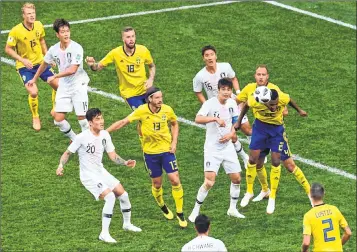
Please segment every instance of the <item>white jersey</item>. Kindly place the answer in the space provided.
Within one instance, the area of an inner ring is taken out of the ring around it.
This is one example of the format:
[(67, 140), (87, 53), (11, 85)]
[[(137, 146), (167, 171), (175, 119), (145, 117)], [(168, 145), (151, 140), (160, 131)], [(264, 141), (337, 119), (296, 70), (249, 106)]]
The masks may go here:
[(84, 131), (77, 135), (75, 139), (68, 148), (70, 152), (74, 153), (78, 151), (80, 166), (80, 176), (81, 180), (87, 179), (88, 177), (92, 178), (92, 177), (102, 173), (104, 168), (102, 162), (103, 152), (105, 151), (108, 153), (113, 152), (115, 149), (110, 136), (106, 130), (100, 130), (99, 136), (95, 136), (89, 129)]
[(49, 64), (54, 61), (57, 65), (60, 73), (65, 71), (67, 69), (72, 65), (80, 65), (76, 73), (72, 75), (60, 78), (59, 79), (59, 85), (64, 85), (68, 87), (78, 85), (82, 85), (83, 83), (88, 84), (89, 82), (89, 78), (87, 74), (83, 68), (83, 49), (81, 45), (72, 40), (71, 41), (67, 48), (63, 51), (60, 47), (60, 42), (50, 47), (45, 56), (44, 61)]
[(208, 100), (209, 99), (218, 95), (218, 81), (223, 78), (229, 78), (231, 79), (235, 77), (235, 73), (230, 64), (228, 63), (221, 62), (217, 62), (216, 64), (217, 68), (216, 67), (216, 72), (212, 74), (207, 71), (206, 67), (202, 68), (196, 75), (193, 80), (193, 91), (196, 92), (202, 92), (203, 87), (207, 95)]
[(225, 135), (231, 132), (232, 126), (233, 126), (232, 122), (232, 118), (238, 116), (238, 110), (236, 102), (230, 98), (229, 98), (224, 105), (220, 103), (217, 97), (213, 97), (203, 103), (203, 104), (197, 115), (213, 117), (217, 117), (220, 119), (225, 121), (226, 126), (221, 128), (217, 122), (211, 122), (206, 124), (206, 137), (204, 149), (206, 153), (206, 151), (213, 151), (217, 150), (218, 151), (224, 149), (228, 144), (232, 144), (231, 140), (225, 143), (220, 143), (219, 140), (221, 138)]
[(203, 235), (195, 238), (186, 244), (182, 247), (181, 252), (201, 251), (202, 252), (227, 252), (227, 250), (224, 244), (221, 240), (213, 238), (208, 236)]

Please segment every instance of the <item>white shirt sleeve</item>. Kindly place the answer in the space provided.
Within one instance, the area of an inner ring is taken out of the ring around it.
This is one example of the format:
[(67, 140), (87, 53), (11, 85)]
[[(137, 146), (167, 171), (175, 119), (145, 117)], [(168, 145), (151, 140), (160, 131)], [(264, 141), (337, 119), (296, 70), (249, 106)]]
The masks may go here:
[(202, 92), (203, 86), (202, 82), (201, 82), (199, 77), (196, 75), (193, 80), (193, 91), (196, 92)]
[(48, 64), (52, 63), (54, 60), (52, 53), (53, 49), (53, 46), (50, 47), (50, 48), (46, 53), (44, 57), (44, 61)]
[(218, 240), (220, 241), (219, 250), (217, 251), (222, 252), (227, 252), (227, 249), (222, 241)]
[(227, 77), (231, 79), (235, 77), (236, 76), (234, 71), (230, 64), (228, 62), (227, 64)]
[(71, 59), (72, 65), (80, 65), (83, 61), (83, 48), (79, 45), (77, 46), (76, 46), (71, 55)]
[(70, 145), (68, 148), (68, 150), (72, 153), (76, 153), (79, 148), (80, 148), (81, 144), (81, 136), (80, 138), (78, 134), (75, 139)]
[(198, 115), (203, 116), (207, 116), (210, 110), (210, 100), (208, 100), (204, 102), (201, 107), (197, 114)]
[(238, 118), (239, 115), (238, 106), (235, 101), (231, 100), (233, 101), (231, 102), (233, 107), (233, 111), (231, 117), (232, 115), (232, 118), (237, 116)]
[(114, 146), (112, 141), (111, 138), (110, 134), (106, 131), (105, 139), (106, 141), (105, 149), (107, 153), (113, 152), (115, 150), (115, 146)]

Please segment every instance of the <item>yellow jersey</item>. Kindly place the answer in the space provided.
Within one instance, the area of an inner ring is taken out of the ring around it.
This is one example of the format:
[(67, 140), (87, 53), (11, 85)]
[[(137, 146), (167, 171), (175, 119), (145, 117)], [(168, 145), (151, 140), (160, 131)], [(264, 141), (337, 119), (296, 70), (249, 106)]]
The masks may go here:
[(254, 117), (259, 120), (266, 123), (271, 124), (278, 125), (282, 125), (284, 124), (283, 119), (283, 112), (285, 107), (290, 101), (290, 96), (287, 94), (280, 91), (279, 94), (279, 98), (277, 110), (273, 112), (265, 105), (260, 103), (256, 101), (253, 95), (248, 96), (248, 106), (252, 109)]
[(326, 251), (330, 252), (335, 251), (343, 251), (342, 246), (342, 242), (340, 236), (340, 227), (344, 228), (348, 226), (348, 224), (344, 217), (341, 213), (338, 208), (332, 205), (324, 204), (313, 207), (311, 210), (310, 210), (304, 215), (303, 226), (303, 235), (309, 235), (313, 237), (314, 245), (313, 251)]
[(170, 150), (172, 139), (170, 129), (168, 125), (169, 122), (177, 121), (177, 117), (174, 112), (172, 108), (168, 105), (162, 104), (161, 109), (156, 113), (151, 111), (148, 104), (144, 104), (140, 106), (129, 115), (128, 118), (130, 122), (138, 120), (141, 121), (141, 130), (143, 137), (142, 141), (143, 145), (143, 149), (144, 153), (149, 154), (158, 154), (171, 151)]
[(144, 84), (147, 79), (146, 75), (145, 64), (152, 64), (153, 60), (149, 50), (145, 46), (136, 44), (135, 48), (134, 53), (130, 56), (126, 54), (122, 45), (110, 51), (100, 62), (104, 66), (114, 62), (119, 82), (119, 87), (120, 93), (123, 98), (128, 98), (141, 95), (146, 92)]
[[(241, 91), (237, 97), (238, 98), (236, 98), (238, 102), (247, 102), (249, 96), (253, 96), (253, 94), (255, 90), (258, 86), (257, 83), (248, 83)], [(276, 85), (272, 83), (269, 82), (267, 85), (268, 88), (270, 89), (274, 89), (278, 91), (279, 92), (281, 92), (280, 88)]]
[[(40, 41), (45, 35), (44, 27), (40, 21), (35, 21), (34, 25), (32, 30), (28, 30), (23, 23), (21, 23), (12, 28), (8, 36), (7, 45), (14, 47), (18, 55), (23, 58), (30, 60), (33, 65), (41, 64), (43, 60), (43, 55), (41, 46)], [(25, 67), (20, 61), (16, 61), (16, 69), (20, 68)]]

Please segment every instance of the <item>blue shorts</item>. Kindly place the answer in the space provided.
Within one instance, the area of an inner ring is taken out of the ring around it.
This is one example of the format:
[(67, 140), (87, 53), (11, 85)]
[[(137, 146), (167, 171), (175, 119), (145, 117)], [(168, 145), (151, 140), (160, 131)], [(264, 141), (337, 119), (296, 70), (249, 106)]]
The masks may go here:
[[(284, 133), (284, 143), (280, 152), (281, 154), (281, 158), (280, 156), (281, 161), (284, 161), (292, 157), (292, 154), (289, 147), (287, 138), (285, 132)], [(270, 149), (268, 148), (266, 149), (261, 151), (260, 154), (260, 158), (265, 157), (270, 153)]]
[(251, 150), (261, 150), (269, 149), (273, 152), (281, 152), (282, 147), (285, 141), (284, 136), (285, 129), (283, 125), (278, 125), (268, 124), (256, 119), (253, 124), (251, 142), (249, 146)]
[[(24, 85), (34, 77), (40, 65), (39, 64), (32, 67), (34, 68), (31, 69), (27, 69), (26, 67), (20, 68), (17, 71), (21, 78), (21, 81), (22, 79)], [(49, 66), (46, 69), (40, 76), (41, 79), (46, 82), (48, 78), (54, 75), (53, 69)]]
[(154, 178), (162, 176), (163, 170), (162, 172), (163, 168), (167, 174), (172, 173), (178, 171), (178, 168), (175, 154), (168, 152), (163, 152), (165, 153), (155, 154), (148, 154), (144, 153), (144, 159), (146, 167), (149, 173), (151, 178)]
[(133, 110), (137, 109), (137, 108), (143, 104), (147, 103), (146, 102), (145, 98), (145, 94), (138, 96), (134, 96), (126, 99), (126, 101), (130, 108)]

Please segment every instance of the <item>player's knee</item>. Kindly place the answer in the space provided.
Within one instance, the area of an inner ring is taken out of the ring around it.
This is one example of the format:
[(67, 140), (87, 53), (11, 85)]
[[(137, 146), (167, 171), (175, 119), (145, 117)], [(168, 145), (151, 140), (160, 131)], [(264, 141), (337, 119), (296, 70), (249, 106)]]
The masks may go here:
[(153, 181), (152, 184), (153, 187), (157, 189), (160, 189), (162, 185), (162, 183), (158, 181)]
[(214, 180), (210, 180), (206, 179), (204, 183), (204, 187), (208, 190), (212, 188), (215, 183), (215, 181)]
[(272, 159), (272, 165), (275, 166), (279, 166), (280, 164), (280, 158), (278, 159)]
[(108, 193), (103, 197), (105, 201), (110, 203), (114, 203), (116, 198), (114, 193), (111, 191)]
[(231, 179), (231, 182), (234, 184), (240, 184), (241, 183), (241, 179), (240, 176), (238, 176), (236, 177)]
[(249, 157), (249, 163), (252, 165), (257, 164), (257, 160), (254, 158), (250, 156)]
[(295, 163), (294, 162), (284, 161), (284, 165), (285, 167), (290, 173), (294, 171), (296, 166), (295, 167)]

